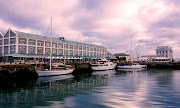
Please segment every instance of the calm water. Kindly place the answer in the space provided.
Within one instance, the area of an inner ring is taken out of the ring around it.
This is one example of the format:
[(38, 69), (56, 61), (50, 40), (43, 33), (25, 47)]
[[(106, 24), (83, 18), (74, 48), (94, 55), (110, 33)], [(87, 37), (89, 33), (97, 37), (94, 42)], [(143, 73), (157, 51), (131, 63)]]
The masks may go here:
[(113, 70), (108, 71), (104, 71), (92, 72), (92, 74), (85, 74), (75, 77), (71, 75), (60, 76), (52, 77), (46, 77), (40, 78), (36, 80), (26, 81), (17, 81), (13, 83), (5, 81), (1, 81), (0, 92), (0, 107), (5, 108), (18, 108), (22, 107), (29, 108), (75, 108), (128, 108), (162, 108), (167, 107), (171, 108), (176, 107), (180, 107), (180, 70), (119, 70), (117, 71)]

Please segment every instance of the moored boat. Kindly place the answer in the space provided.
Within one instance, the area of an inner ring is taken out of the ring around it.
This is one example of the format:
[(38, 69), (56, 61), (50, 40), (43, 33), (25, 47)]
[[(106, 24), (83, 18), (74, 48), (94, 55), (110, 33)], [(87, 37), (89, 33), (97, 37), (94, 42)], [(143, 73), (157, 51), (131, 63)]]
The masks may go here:
[(115, 68), (116, 67), (116, 63), (115, 65), (114, 63), (109, 61), (106, 59), (103, 59), (99, 60), (95, 63), (91, 64), (92, 71), (93, 70), (110, 70)]
[(126, 65), (128, 64), (124, 65), (117, 65), (117, 69), (138, 69), (147, 68), (147, 66), (145, 65), (141, 65), (138, 63), (131, 63), (133, 64), (130, 64)]

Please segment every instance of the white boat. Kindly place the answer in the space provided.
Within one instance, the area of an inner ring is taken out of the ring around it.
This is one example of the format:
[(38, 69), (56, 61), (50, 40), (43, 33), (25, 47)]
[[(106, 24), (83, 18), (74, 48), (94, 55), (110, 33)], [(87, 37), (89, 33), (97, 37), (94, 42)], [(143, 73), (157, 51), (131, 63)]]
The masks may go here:
[(116, 63), (115, 65), (114, 63), (109, 61), (106, 59), (100, 59), (102, 60), (98, 60), (96, 63), (92, 64), (91, 65), (92, 70), (107, 70), (114, 69), (116, 67)]
[(37, 70), (35, 71), (39, 74), (37, 75), (41, 77), (44, 76), (51, 76), (64, 75), (72, 73), (74, 70), (75, 69), (68, 69), (64, 70)]
[(117, 69), (140, 69), (148, 67), (145, 65), (140, 65), (139, 63), (133, 63), (129, 65), (117, 65)]
[[(51, 69), (52, 67), (52, 49), (51, 47), (50, 61), (50, 69), (48, 70), (49, 69), (41, 70), (36, 70), (36, 71), (38, 75), (38, 76), (42, 77), (40, 76), (54, 76), (68, 74), (72, 73), (75, 69), (73, 68), (66, 68), (67, 66), (65, 64), (65, 58), (64, 61), (64, 66), (60, 65), (62, 64), (56, 65), (55, 66), (53, 70)], [(52, 17), (51, 19), (51, 46), (52, 44)]]

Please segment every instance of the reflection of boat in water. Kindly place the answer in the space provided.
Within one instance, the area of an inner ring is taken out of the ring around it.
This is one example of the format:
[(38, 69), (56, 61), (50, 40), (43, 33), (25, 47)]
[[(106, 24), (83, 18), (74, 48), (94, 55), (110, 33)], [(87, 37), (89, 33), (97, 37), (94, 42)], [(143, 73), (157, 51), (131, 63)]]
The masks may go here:
[(114, 63), (109, 61), (106, 59), (100, 59), (102, 60), (98, 60), (96, 63), (92, 64), (91, 65), (92, 70), (107, 70), (114, 69), (116, 67), (116, 63), (115, 65)]
[(141, 72), (147, 69), (143, 68), (140, 68), (138, 69), (118, 69), (115, 71), (120, 72)]
[(115, 74), (115, 70), (108, 70), (106, 71), (96, 71), (92, 72), (92, 75), (95, 76), (106, 76), (111, 77)]
[(117, 69), (142, 69), (147, 67), (147, 65), (141, 65), (138, 63), (133, 63), (131, 64), (121, 65), (117, 65)]
[(60, 76), (55, 76), (43, 77), (39, 77), (36, 83), (39, 84), (37, 83), (46, 82), (53, 82), (59, 80), (63, 80), (73, 78), (73, 75), (62, 75)]

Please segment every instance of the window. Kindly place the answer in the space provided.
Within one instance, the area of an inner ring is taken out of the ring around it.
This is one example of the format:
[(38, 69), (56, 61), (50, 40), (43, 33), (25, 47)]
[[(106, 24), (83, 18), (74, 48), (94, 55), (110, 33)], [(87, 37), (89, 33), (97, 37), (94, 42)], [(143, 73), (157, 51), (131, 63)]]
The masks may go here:
[(10, 44), (16, 44), (15, 41), (16, 43), (15, 38), (11, 38), (10, 40)]
[(90, 51), (93, 51), (93, 48), (90, 48)]
[(64, 50), (65, 55), (68, 55), (68, 50)]
[(78, 51), (76, 49), (75, 54), (75, 56), (78, 56)]
[(68, 44), (65, 44), (65, 48), (68, 49)]
[(86, 47), (83, 47), (83, 50), (86, 50)]
[(63, 49), (59, 49), (59, 55), (63, 55)]
[(10, 31), (10, 37), (16, 36), (16, 34), (14, 32)]
[(77, 55), (82, 56), (82, 51), (79, 51), (79, 54)]
[(89, 56), (89, 52), (87, 52), (87, 56)]
[(102, 52), (104, 52), (104, 49), (102, 49)]
[(70, 54), (68, 55), (73, 56), (73, 50), (70, 50)]
[(96, 57), (96, 52), (94, 52), (94, 57)]
[(15, 46), (11, 46), (10, 50), (11, 48), (11, 51), (15, 51)]
[(42, 47), (38, 47), (37, 50), (37, 54), (43, 54), (43, 48)]
[(78, 50), (78, 46), (76, 45), (75, 44), (75, 49)]
[(4, 54), (8, 54), (8, 46), (5, 46), (4, 49)]
[(15, 45), (11, 46), (10, 47), (10, 51), (11, 55), (13, 53), (15, 53)]
[(59, 48), (63, 48), (63, 44), (61, 43), (58, 44)]
[(90, 56), (92, 57), (93, 56), (93, 52), (90, 52)]
[(43, 46), (44, 44), (44, 42), (42, 41), (37, 41), (37, 45), (39, 46)]
[(8, 45), (9, 44), (9, 40), (8, 39), (4, 39), (4, 45)]
[(96, 48), (94, 48), (94, 51), (96, 51)]
[(2, 39), (1, 41), (0, 39), (0, 45), (4, 44), (3, 43)]
[(50, 52), (50, 48), (46, 48), (45, 50), (45, 54), (48, 54), (49, 56)]
[(53, 43), (53, 47), (57, 48), (57, 43)]
[(30, 39), (29, 40), (29, 45), (35, 45), (35, 42), (37, 41)]
[(21, 46), (20, 44), (19, 49), (19, 53), (26, 53), (26, 46)]
[(51, 44), (50, 46), (51, 42), (46, 42), (45, 46), (47, 47), (51, 47)]
[(83, 51), (83, 56), (86, 56), (86, 51)]
[(82, 46), (79, 46), (79, 50), (82, 50)]
[(57, 55), (57, 49), (52, 48), (54, 49), (52, 49), (52, 54), (55, 55)]
[(30, 46), (29, 49), (29, 54), (35, 54), (35, 47)]
[(87, 51), (89, 51), (89, 47), (87, 47)]
[(19, 44), (26, 44), (26, 39), (24, 38), (19, 38)]
[(73, 49), (73, 45), (70, 45), (70, 49)]

